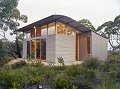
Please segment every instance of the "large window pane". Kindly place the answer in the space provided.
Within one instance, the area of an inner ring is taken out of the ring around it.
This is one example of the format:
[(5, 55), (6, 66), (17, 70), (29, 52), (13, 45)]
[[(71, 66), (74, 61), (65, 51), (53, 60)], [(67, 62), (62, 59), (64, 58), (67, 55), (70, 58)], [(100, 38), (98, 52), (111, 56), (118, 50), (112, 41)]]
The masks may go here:
[(36, 36), (40, 36), (41, 34), (41, 27), (37, 27), (36, 30)]
[(25, 35), (24, 39), (32, 38), (31, 37), (31, 30), (29, 30), (23, 34)]
[(60, 34), (66, 34), (66, 32), (65, 25), (59, 22), (57, 22), (57, 33)]
[(87, 51), (88, 55), (91, 54), (90, 51), (90, 37), (87, 37)]
[(48, 35), (56, 34), (55, 33), (55, 22), (48, 24)]
[(57, 32), (58, 34), (62, 34), (74, 36), (75, 35), (75, 31), (72, 27), (68, 26), (66, 26), (66, 25), (59, 22), (57, 22)]
[(45, 26), (41, 26), (41, 34), (42, 36), (47, 35), (47, 25), (43, 25)]
[(35, 30), (34, 27), (31, 31), (31, 37), (35, 37)]
[(67, 33), (66, 31), (67, 35), (69, 35), (74, 36), (75, 34), (75, 33), (74, 29), (68, 26), (66, 26)]
[(27, 58), (31, 57), (30, 56), (30, 41), (27, 41)]
[(41, 39), (41, 59), (45, 60), (46, 58), (46, 39)]

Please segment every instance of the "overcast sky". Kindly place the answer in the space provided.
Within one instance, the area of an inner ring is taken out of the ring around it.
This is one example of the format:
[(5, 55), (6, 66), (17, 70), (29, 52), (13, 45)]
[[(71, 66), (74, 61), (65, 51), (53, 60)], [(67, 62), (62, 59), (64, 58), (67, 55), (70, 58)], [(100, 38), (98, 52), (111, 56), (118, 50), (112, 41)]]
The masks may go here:
[[(17, 8), (20, 10), (21, 14), (24, 14), (28, 16), (28, 23), (24, 24), (21, 25), (21, 27), (39, 20), (51, 15), (56, 14), (65, 15), (74, 19), (77, 21), (78, 21), (82, 19), (89, 19), (95, 27), (96, 28), (102, 24), (107, 21), (112, 20), (118, 15), (120, 15), (120, 0), (19, 0), (19, 4)], [(11, 40), (13, 40), (14, 36), (10, 37), (8, 32), (8, 38)]]
[[(79, 20), (84, 19), (88, 19), (92, 22), (95, 27), (96, 28), (102, 24), (103, 23), (109, 20), (113, 20), (116, 16), (120, 14), (120, 0), (20, 0), (18, 7), (18, 8), (22, 14), (24, 14), (28, 16), (28, 23), (26, 24), (32, 23), (48, 16), (53, 15), (51, 14), (56, 14), (65, 15), (74, 19), (78, 21)], [(24, 25), (26, 25), (25, 23)]]

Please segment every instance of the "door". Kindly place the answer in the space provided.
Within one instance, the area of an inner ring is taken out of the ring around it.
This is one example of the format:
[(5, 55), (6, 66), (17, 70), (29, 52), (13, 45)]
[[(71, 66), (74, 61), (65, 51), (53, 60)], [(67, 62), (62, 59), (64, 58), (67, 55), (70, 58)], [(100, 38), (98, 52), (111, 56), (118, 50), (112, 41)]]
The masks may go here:
[(79, 51), (78, 44), (79, 44), (78, 39), (78, 34), (76, 34), (76, 61), (78, 61), (78, 49)]
[(40, 40), (37, 40), (36, 43), (36, 58), (39, 59), (40, 59)]
[(30, 41), (27, 41), (27, 58), (30, 58)]
[(44, 60), (46, 59), (46, 39), (41, 39), (41, 59)]

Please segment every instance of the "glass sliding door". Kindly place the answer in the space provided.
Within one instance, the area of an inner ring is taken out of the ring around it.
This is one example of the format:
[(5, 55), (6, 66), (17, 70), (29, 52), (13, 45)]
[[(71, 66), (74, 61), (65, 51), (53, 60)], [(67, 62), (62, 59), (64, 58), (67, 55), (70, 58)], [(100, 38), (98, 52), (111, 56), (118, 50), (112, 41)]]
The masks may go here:
[(36, 40), (36, 58), (39, 59), (40, 59), (40, 40)]
[(35, 54), (36, 56), (36, 40), (32, 40), (31, 43), (31, 58), (36, 59)]
[(40, 39), (35, 39), (37, 40), (32, 40), (31, 43), (31, 58), (38, 59), (40, 59)]
[(44, 60), (46, 59), (46, 39), (41, 39), (41, 59)]
[(38, 39), (34, 39), (36, 40), (31, 40), (31, 54), (30, 51), (30, 42), (27, 43), (28, 47), (27, 45), (27, 55), (31, 55), (31, 58), (35, 59), (39, 59), (44, 60), (46, 59), (46, 39), (40, 39), (42, 40)]
[(30, 41), (27, 41), (27, 58), (30, 58)]

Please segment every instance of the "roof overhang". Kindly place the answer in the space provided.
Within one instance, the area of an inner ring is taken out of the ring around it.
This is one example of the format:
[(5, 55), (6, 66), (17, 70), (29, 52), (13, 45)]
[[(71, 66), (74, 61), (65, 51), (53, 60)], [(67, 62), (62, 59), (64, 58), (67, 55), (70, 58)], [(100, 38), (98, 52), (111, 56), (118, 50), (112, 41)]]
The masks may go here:
[(52, 15), (48, 17), (33, 23), (19, 29), (17, 30), (20, 31), (24, 32), (31, 29), (35, 26), (38, 27), (36, 26), (41, 26), (47, 24), (51, 22), (60, 22), (64, 24), (68, 25), (76, 29), (77, 30), (78, 30), (84, 33), (85, 32), (92, 31), (83, 25), (79, 23), (73, 19), (66, 16), (60, 15)]

